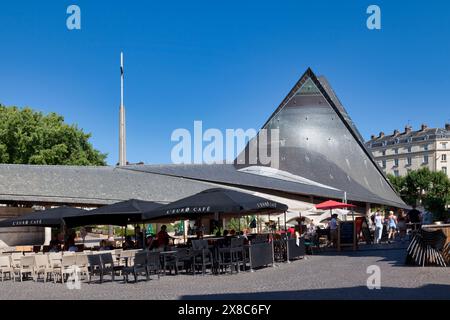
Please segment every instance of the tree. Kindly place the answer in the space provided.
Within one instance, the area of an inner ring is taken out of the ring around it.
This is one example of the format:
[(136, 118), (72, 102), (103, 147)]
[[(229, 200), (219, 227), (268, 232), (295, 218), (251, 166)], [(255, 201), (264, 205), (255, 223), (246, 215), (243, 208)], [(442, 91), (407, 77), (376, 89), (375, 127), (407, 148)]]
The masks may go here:
[(0, 163), (23, 164), (68, 165), (106, 165), (105, 159), (107, 155), (102, 153), (95, 149), (89, 141), (91, 135), (85, 133), (75, 125), (69, 125), (65, 123), (63, 117), (55, 113), (51, 113), (47, 115), (28, 108), (7, 107), (0, 104)]
[(392, 175), (388, 175), (388, 178), (402, 198), (407, 204), (412, 205), (422, 204), (424, 207), (435, 215), (435, 219), (439, 220), (445, 218), (446, 206), (450, 201), (450, 181), (447, 176), (447, 175), (442, 172), (432, 172), (427, 168), (424, 168), (410, 172), (404, 177), (396, 177)]

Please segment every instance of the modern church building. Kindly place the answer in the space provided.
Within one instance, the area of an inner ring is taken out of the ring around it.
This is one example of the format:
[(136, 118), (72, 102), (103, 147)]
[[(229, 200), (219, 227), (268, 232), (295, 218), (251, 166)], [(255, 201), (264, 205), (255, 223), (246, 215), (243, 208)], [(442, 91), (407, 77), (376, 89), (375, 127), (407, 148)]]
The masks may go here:
[[(258, 140), (259, 134), (247, 146), (232, 164), (152, 165), (137, 165), (113, 167), (15, 165), (6, 164), (0, 165), (0, 205), (0, 218), (7, 218), (27, 212), (35, 205), (55, 206), (64, 205), (83, 207), (95, 207), (133, 198), (168, 203), (210, 188), (219, 186), (248, 192), (285, 203), (293, 213), (307, 211), (315, 204), (327, 199), (345, 200), (358, 206), (357, 211), (364, 214), (375, 206), (406, 207), (364, 144), (363, 139), (326, 79), (315, 75), (309, 68), (265, 123), (262, 129), (278, 129), (279, 160), (275, 167), (272, 163), (266, 164), (258, 158), (259, 152), (250, 152), (251, 146), (256, 146), (258, 151), (265, 152), (272, 147), (273, 139), (265, 144)], [(38, 228), (16, 228), (0, 230), (0, 239), (10, 245), (29, 244), (43, 239), (43, 230)]]

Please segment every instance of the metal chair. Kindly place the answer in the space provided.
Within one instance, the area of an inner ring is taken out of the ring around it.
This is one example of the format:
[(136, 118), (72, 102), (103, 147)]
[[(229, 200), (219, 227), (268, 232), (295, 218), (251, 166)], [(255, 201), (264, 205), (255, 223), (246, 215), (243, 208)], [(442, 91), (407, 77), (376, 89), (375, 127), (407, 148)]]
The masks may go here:
[(214, 262), (212, 253), (208, 247), (208, 242), (205, 240), (192, 240), (192, 267), (194, 276), (196, 273), (197, 267), (201, 266), (203, 275), (206, 274), (206, 270), (208, 265), (212, 271)]
[(88, 282), (90, 283), (92, 279), (92, 276), (99, 275), (101, 284), (103, 281), (103, 270), (100, 255), (96, 254), (92, 254), (94, 255), (87, 255), (89, 267), (89, 273)]
[(114, 260), (112, 256), (111, 252), (107, 253), (100, 254), (100, 256), (102, 264), (102, 269), (103, 275), (110, 274), (113, 282), (115, 279), (115, 274), (118, 270), (120, 272), (123, 268), (122, 266), (118, 266), (114, 264)]
[(160, 279), (161, 267), (160, 253), (159, 252), (155, 252), (147, 251), (147, 260), (146, 264), (147, 268), (147, 271), (149, 275), (149, 277), (152, 273), (158, 276), (158, 279)]
[(137, 282), (138, 275), (145, 273), (146, 279), (148, 282), (149, 278), (149, 274), (147, 264), (147, 252), (143, 251), (136, 253), (134, 261), (134, 265), (130, 267), (126, 267), (121, 271), (123, 271), (124, 281), (128, 283), (128, 275), (132, 273), (134, 277), (135, 283)]

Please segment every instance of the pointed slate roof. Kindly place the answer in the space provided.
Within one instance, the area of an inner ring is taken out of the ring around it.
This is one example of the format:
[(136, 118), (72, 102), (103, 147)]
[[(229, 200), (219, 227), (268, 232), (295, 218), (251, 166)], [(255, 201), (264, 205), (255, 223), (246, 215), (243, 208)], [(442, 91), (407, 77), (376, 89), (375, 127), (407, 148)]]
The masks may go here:
[[(262, 129), (279, 129), (279, 164), (276, 169), (345, 191), (357, 198), (375, 201), (381, 199), (387, 203), (397, 203), (404, 204), (365, 146), (362, 137), (345, 109), (324, 77), (318, 78), (309, 67), (300, 79), (263, 126)], [(252, 140), (236, 159), (235, 164), (237, 170), (252, 166), (268, 166), (260, 162), (257, 156), (253, 159), (248, 155)], [(258, 152), (267, 153), (270, 143), (264, 145), (260, 143), (257, 148)]]

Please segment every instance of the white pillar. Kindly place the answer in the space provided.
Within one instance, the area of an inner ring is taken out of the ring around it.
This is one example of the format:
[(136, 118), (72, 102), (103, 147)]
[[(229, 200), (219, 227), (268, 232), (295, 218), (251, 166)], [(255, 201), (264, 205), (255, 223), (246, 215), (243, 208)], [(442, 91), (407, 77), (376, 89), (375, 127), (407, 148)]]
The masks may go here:
[(49, 227), (45, 227), (45, 236), (44, 245), (46, 245), (46, 246), (50, 245), (51, 237), (52, 239), (51, 228)]

